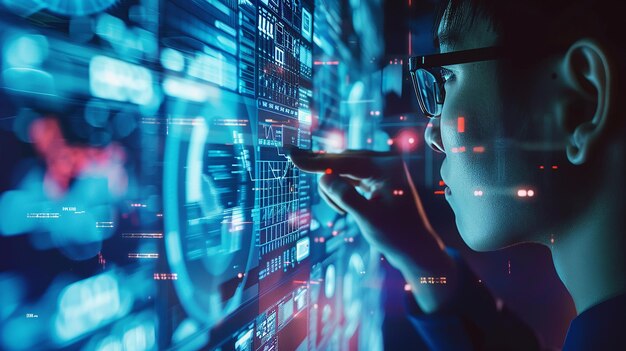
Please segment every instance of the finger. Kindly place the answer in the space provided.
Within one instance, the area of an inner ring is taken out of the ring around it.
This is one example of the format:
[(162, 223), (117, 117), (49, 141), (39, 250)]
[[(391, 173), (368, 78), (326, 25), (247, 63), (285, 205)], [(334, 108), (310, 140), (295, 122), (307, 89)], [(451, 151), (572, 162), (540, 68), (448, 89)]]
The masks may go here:
[(332, 174), (325, 174), (320, 178), (319, 185), (329, 198), (340, 208), (346, 211), (363, 216), (367, 216), (371, 212), (368, 200), (358, 193), (356, 189), (349, 182), (349, 181), (339, 176)]
[(332, 173), (349, 176), (354, 178), (361, 179), (377, 176), (380, 171), (375, 159), (377, 154), (370, 152), (361, 153), (357, 154), (353, 153), (347, 154), (342, 153), (338, 154), (322, 154), (314, 153), (298, 149), (291, 150), (290, 157), (293, 163), (300, 169), (308, 172), (323, 173)]
[(326, 202), (331, 208), (341, 215), (345, 215), (346, 211), (341, 208), (335, 203), (334, 202), (322, 188), (323, 187), (318, 187), (318, 191), (320, 195)]

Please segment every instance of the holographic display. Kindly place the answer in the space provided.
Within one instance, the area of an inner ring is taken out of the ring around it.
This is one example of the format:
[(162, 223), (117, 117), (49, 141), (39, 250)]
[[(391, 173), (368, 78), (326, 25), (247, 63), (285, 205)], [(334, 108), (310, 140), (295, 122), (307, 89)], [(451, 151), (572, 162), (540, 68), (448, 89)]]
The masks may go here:
[[(368, 68), (372, 61), (354, 43), (373, 36), (369, 27), (344, 28), (342, 22), (356, 4), (337, 0), (179, 0), (23, 1), (1, 0), (0, 5), (0, 155), (4, 171), (0, 181), (0, 294), (0, 349), (175, 350), (374, 350), (382, 348), (379, 255), (363, 241), (353, 220), (336, 214), (318, 197), (316, 176), (300, 172), (287, 157), (289, 147), (337, 152), (348, 147), (385, 148), (387, 138), (375, 139), (378, 118), (370, 118), (369, 111), (382, 109), (377, 69)], [(372, 0), (371, 10), (381, 4)]]

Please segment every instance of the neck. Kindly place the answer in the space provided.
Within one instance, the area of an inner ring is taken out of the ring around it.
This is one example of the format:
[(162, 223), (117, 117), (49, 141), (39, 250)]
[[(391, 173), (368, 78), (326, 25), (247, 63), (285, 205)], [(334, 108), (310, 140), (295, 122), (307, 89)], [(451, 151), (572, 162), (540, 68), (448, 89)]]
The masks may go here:
[(621, 199), (620, 192), (613, 192), (610, 197), (596, 197), (596, 204), (590, 204), (589, 208), (593, 209), (579, 219), (575, 225), (558, 237), (551, 247), (554, 264), (558, 275), (573, 298), (578, 315), (591, 307), (612, 297), (626, 292), (626, 247), (623, 205)]

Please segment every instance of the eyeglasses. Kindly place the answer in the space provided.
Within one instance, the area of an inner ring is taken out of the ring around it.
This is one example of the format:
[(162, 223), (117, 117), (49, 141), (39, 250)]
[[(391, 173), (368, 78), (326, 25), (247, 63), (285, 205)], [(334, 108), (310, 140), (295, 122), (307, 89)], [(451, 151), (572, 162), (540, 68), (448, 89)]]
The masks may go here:
[(502, 47), (488, 47), (484, 48), (474, 49), (453, 52), (423, 56), (414, 56), (409, 58), (409, 69), (416, 94), (420, 107), (425, 115), (431, 118), (441, 116), (443, 105), (445, 98), (444, 79), (443, 74), (446, 70), (440, 66), (443, 66), (490, 60), (499, 58), (504, 53)]

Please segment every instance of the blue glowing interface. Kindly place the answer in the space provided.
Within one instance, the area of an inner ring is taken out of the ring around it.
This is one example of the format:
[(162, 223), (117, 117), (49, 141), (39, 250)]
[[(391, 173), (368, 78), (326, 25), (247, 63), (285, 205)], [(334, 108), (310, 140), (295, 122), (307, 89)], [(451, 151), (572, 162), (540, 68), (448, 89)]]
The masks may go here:
[(372, 58), (368, 48), (377, 45), (374, 25), (355, 26), (356, 35), (346, 35), (345, 16), (352, 12), (349, 1), (327, 0), (0, 0), (0, 155), (3, 170), (0, 185), (0, 350), (62, 349), (103, 350), (377, 350), (382, 348), (379, 256), (363, 241), (351, 219), (334, 214), (319, 198), (315, 176), (298, 171), (285, 155), (287, 147), (335, 151), (388, 141), (369, 134), (381, 109), (380, 84), (376, 77), (358, 81), (354, 70), (365, 67)]

